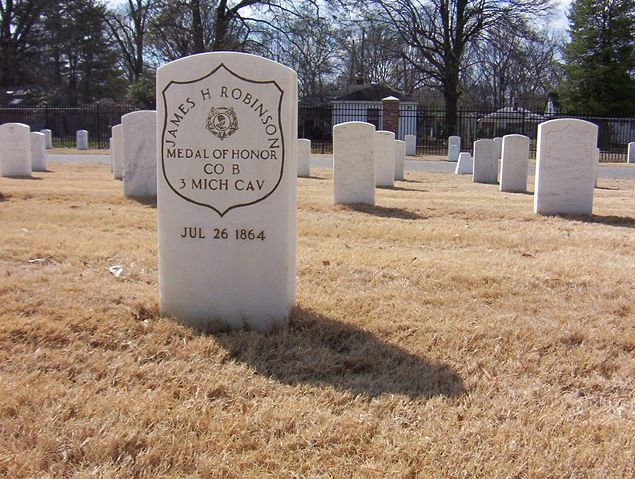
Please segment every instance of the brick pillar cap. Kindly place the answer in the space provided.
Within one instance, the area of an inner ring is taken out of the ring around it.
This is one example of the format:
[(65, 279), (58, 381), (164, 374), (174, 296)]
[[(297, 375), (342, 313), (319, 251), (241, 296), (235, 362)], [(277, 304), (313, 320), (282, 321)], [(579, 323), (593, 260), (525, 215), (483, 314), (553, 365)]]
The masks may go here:
[(400, 101), (399, 99), (393, 96), (388, 96), (390, 97), (383, 98), (382, 101)]

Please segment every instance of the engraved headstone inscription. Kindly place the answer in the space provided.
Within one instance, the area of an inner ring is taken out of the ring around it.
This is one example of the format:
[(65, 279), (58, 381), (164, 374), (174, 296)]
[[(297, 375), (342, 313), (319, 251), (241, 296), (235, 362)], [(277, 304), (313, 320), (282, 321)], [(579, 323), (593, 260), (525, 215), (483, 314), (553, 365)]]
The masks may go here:
[(130, 112), (121, 118), (123, 128), (122, 139), (123, 167), (123, 188), (124, 196), (132, 198), (152, 198), (156, 196), (157, 175), (156, 170), (157, 161), (156, 154), (156, 111), (148, 110)]
[(334, 204), (375, 204), (375, 179), (373, 146), (375, 131), (375, 126), (369, 123), (361, 122), (347, 122), (333, 126), (333, 164), (334, 186)]
[(46, 137), (44, 133), (32, 132), (31, 135), (31, 143), (32, 165), (32, 171), (37, 171), (42, 172), (47, 170), (46, 148), (45, 147), (46, 141)]
[(88, 148), (88, 131), (86, 130), (77, 130), (76, 135), (76, 146), (78, 150), (87, 150)]
[(528, 163), (530, 142), (529, 138), (523, 135), (511, 134), (513, 135), (505, 135), (502, 139), (502, 150), (500, 176), (500, 191), (505, 192), (526, 192), (527, 188)]
[(497, 184), (498, 168), (497, 147), (493, 139), (482, 139), (474, 142), (473, 151), (473, 182), (480, 183), (493, 184)]
[(120, 124), (112, 127), (111, 156), (112, 170), (114, 179), (122, 180), (123, 176), (123, 155), (122, 144), (123, 126)]
[(261, 331), (269, 331), (285, 324), (295, 303), (296, 253), (297, 101), (297, 77), (293, 70), (270, 60), (242, 53), (214, 52), (185, 57), (162, 66), (157, 70), (157, 116), (159, 281), (161, 314), (172, 316), (178, 321), (206, 331), (247, 327)]
[(390, 187), (394, 186), (394, 172), (395, 150), (394, 141), (395, 143), (395, 136), (393, 132), (382, 130), (375, 132), (374, 141), (374, 152), (375, 176), (376, 186), (386, 187)]
[(406, 143), (406, 155), (409, 156), (415, 156), (416, 154), (416, 136), (414, 135), (405, 135), (404, 139)]
[(404, 181), (405, 158), (406, 142), (399, 140), (395, 140), (395, 153), (394, 176), (394, 180)]
[(310, 177), (310, 163), (311, 145), (311, 141), (307, 139), (298, 139), (297, 154), (298, 158), (297, 163), (297, 177)]
[(41, 131), (45, 136), (45, 148), (47, 149), (51, 149), (52, 147), (52, 130), (48, 129), (42, 129)]
[(0, 175), (6, 177), (30, 177), (32, 172), (31, 141), (29, 125), (18, 123), (5, 123), (0, 126)]
[(577, 215), (588, 215), (592, 213), (593, 195), (598, 165), (596, 150), (598, 131), (597, 125), (583, 120), (565, 118), (547, 121), (538, 125), (536, 173), (535, 178), (534, 213), (546, 215), (564, 214)]
[(460, 153), (461, 145), (461, 138), (458, 136), (450, 136), (448, 139), (448, 162), (457, 162)]
[(460, 152), (458, 160), (457, 165), (455, 169), (455, 174), (473, 174), (473, 164), (471, 154), (468, 152)]

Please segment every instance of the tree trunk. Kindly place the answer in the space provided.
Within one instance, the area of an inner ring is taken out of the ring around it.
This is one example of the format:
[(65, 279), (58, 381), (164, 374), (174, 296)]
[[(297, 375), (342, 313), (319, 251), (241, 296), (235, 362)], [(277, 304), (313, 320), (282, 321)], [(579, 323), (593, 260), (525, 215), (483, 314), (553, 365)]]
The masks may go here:
[(200, 0), (191, 0), (192, 20), (193, 54), (199, 53), (203, 53), (206, 51), (204, 39), (203, 25), (202, 24), (201, 13)]
[(217, 8), (216, 13), (214, 36), (214, 41), (212, 49), (214, 51), (226, 50), (226, 39), (229, 26), (230, 17), (227, 8), (227, 2), (223, 0), (219, 4)]
[(458, 102), (459, 94), (458, 89), (459, 83), (458, 68), (449, 67), (446, 72), (445, 85), (444, 83), (443, 92), (445, 103), (445, 135), (449, 137), (454, 135), (458, 132), (457, 115)]

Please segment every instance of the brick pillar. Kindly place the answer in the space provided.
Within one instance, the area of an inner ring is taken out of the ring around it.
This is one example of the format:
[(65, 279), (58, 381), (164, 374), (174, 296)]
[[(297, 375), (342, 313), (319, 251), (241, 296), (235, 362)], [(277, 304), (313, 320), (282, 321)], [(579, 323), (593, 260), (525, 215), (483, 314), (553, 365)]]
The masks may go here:
[(399, 117), (399, 112), (400, 100), (392, 96), (382, 99), (383, 109), (383, 131), (390, 131), (394, 133), (396, 139), (398, 139)]

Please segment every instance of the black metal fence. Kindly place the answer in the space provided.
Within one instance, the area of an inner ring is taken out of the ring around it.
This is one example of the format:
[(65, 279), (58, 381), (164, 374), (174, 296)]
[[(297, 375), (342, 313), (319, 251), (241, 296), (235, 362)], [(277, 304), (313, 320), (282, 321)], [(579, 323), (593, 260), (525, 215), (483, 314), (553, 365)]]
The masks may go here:
[[(479, 139), (499, 137), (509, 134), (521, 134), (530, 138), (531, 155), (535, 156), (538, 125), (545, 121), (558, 118), (578, 118), (594, 123), (599, 127), (598, 146), (601, 151), (601, 161), (621, 162), (626, 160), (626, 154), (628, 143), (635, 140), (635, 117), (605, 117), (586, 114), (551, 114), (537, 113), (522, 109), (507, 108), (502, 110), (494, 111), (458, 110), (455, 130), (455, 134), (461, 137), (461, 151), (471, 151), (473, 142)], [(300, 106), (298, 122), (299, 126), (298, 137), (311, 139), (313, 153), (332, 153), (332, 126), (346, 121), (362, 121), (374, 124), (378, 129), (382, 128), (383, 117), (381, 107), (377, 108), (377, 103), (337, 103), (325, 106)], [(448, 150), (447, 131), (444, 109), (428, 108), (402, 103), (400, 111), (400, 129), (398, 138), (403, 140), (406, 134), (416, 135), (417, 155), (446, 157)]]
[[(585, 114), (548, 114), (532, 112), (522, 109), (507, 108), (496, 111), (459, 110), (454, 134), (461, 137), (461, 151), (471, 151), (473, 142), (479, 139), (499, 137), (509, 134), (522, 134), (530, 138), (531, 152), (535, 156), (537, 128), (540, 123), (555, 118), (579, 118), (595, 123), (599, 129), (598, 145), (601, 151), (601, 161), (625, 162), (628, 143), (635, 140), (635, 117), (604, 117)], [(76, 107), (58, 106), (25, 107), (19, 106), (0, 107), (0, 123), (17, 122), (28, 124), (34, 132), (45, 128), (53, 130), (53, 147), (74, 147), (76, 139), (76, 131), (81, 129), (88, 130), (90, 148), (108, 148), (112, 127), (119, 124), (123, 115), (133, 111), (154, 108), (131, 104), (97, 104)], [(336, 102), (332, 104), (315, 106), (299, 104), (298, 136), (312, 141), (313, 153), (332, 153), (332, 129), (334, 125), (349, 121), (362, 121), (374, 124), (378, 129), (382, 129), (383, 115), (381, 104), (377, 102), (360, 102), (354, 103)], [(443, 157), (447, 155), (447, 132), (444, 109), (428, 108), (403, 102), (400, 108), (400, 130), (398, 136), (402, 140), (406, 134), (416, 135), (417, 155)]]
[(25, 107), (21, 106), (11, 107), (0, 107), (0, 124), (10, 122), (23, 123), (29, 125), (32, 131), (39, 131), (43, 129), (48, 129), (52, 130), (53, 147), (76, 147), (76, 130), (88, 130), (89, 148), (109, 148), (109, 140), (111, 136), (111, 128), (121, 122), (121, 116), (131, 112), (148, 108), (142, 106), (129, 104), (112, 104), (102, 105), (96, 104), (77, 107), (57, 106)]

